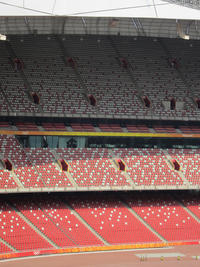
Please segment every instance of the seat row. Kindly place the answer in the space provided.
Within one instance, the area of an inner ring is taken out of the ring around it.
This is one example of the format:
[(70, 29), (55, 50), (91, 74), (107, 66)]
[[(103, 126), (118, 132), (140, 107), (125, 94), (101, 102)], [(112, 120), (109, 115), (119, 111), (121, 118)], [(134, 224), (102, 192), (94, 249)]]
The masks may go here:
[[(0, 138), (0, 143), (1, 151), (0, 156), (2, 162), (0, 166), (0, 181), (1, 189), (32, 188), (47, 188), (99, 187), (103, 189), (105, 187), (113, 187), (118, 188), (128, 186), (133, 186), (137, 188), (139, 186), (151, 187), (158, 186), (171, 186), (180, 187), (189, 185), (196, 186), (200, 186), (200, 170), (199, 166), (200, 158), (200, 149), (181, 149), (125, 148), (116, 148), (112, 149), (102, 148), (60, 148), (56, 149), (42, 148), (22, 148), (15, 137), (2, 135)], [(173, 164), (174, 160), (180, 166), (177, 170)], [(63, 159), (66, 165), (64, 170), (61, 163)], [(120, 167), (119, 158), (122, 162), (123, 168)], [(5, 165), (7, 160), (10, 165)]]
[(52, 194), (51, 197), (44, 195), (30, 196), (28, 197), (18, 196), (1, 199), (0, 206), (0, 235), (1, 241), (0, 252), (38, 250), (56, 248), (88, 246), (97, 246), (117, 244), (127, 244), (186, 241), (200, 241), (200, 236), (199, 219), (200, 199), (193, 196), (188, 194), (184, 194), (184, 202), (182, 199), (176, 200), (176, 196), (172, 196), (167, 193), (160, 194), (157, 192), (146, 193), (142, 192), (133, 194), (127, 193), (120, 196), (115, 193), (104, 195), (99, 193), (91, 194), (58, 195)]
[[(8, 52), (3, 45), (0, 45), (1, 62), (0, 67), (0, 77), (2, 81), (1, 103), (0, 107), (2, 112), (10, 111), (36, 114), (42, 111), (48, 114), (68, 114), (84, 117), (92, 116), (97, 117), (115, 117), (156, 118), (160, 116), (170, 119), (197, 119), (200, 111), (195, 101), (199, 98), (198, 91), (198, 74), (194, 66), (198, 65), (197, 56), (199, 52), (188, 47), (182, 42), (176, 40), (180, 49), (173, 50), (170, 40), (166, 40), (170, 50), (178, 57), (180, 51), (186, 51), (181, 56), (181, 70), (186, 80), (188, 79), (190, 90), (185, 84), (176, 70), (169, 66), (166, 55), (159, 43), (150, 38), (146, 39), (140, 38), (136, 41), (131, 37), (113, 37), (113, 41), (118, 48), (122, 57), (127, 60), (127, 68), (124, 68), (110, 41), (105, 36), (101, 36), (101, 43), (97, 42), (96, 36), (86, 36), (83, 43), (78, 35), (67, 36), (63, 42), (63, 49), (69, 52), (79, 76), (66, 58), (56, 39), (51, 36), (51, 43), (44, 35), (35, 37), (25, 36), (22, 44), (20, 36), (11, 37), (10, 42), (16, 54), (24, 63), (23, 73), (40, 100), (40, 107), (32, 101), (22, 76), (13, 67), (10, 61)], [(84, 90), (95, 98), (95, 105), (91, 105), (89, 100), (83, 94)], [(173, 99), (177, 106), (170, 108), (167, 104)], [(148, 108), (144, 103), (143, 99), (148, 99), (149, 103)], [(193, 92), (191, 97), (191, 89)]]
[(63, 123), (53, 123), (47, 122), (43, 123), (39, 126), (33, 122), (16, 122), (13, 126), (7, 122), (2, 121), (0, 124), (0, 130), (6, 129), (10, 130), (12, 129), (16, 129), (20, 131), (38, 131), (42, 130), (49, 131), (65, 131), (88, 132), (94, 132), (98, 131), (105, 132), (132, 132), (132, 133), (136, 132), (151, 133), (177, 133), (196, 134), (200, 133), (200, 126), (183, 126), (175, 127), (171, 125), (153, 125), (151, 128), (146, 125), (138, 124), (127, 124), (123, 125), (123, 127), (119, 124), (104, 124), (100, 123), (95, 126), (89, 123), (68, 123), (67, 126)]

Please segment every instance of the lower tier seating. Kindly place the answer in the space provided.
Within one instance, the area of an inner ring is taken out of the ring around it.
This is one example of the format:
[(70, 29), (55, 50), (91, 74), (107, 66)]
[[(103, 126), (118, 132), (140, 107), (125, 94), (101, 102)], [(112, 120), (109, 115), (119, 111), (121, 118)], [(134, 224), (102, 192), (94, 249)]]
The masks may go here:
[(185, 206), (200, 219), (200, 200), (197, 195), (190, 195), (185, 199), (183, 192), (180, 196), (180, 198), (182, 202), (184, 205)]
[(143, 225), (127, 208), (122, 202), (118, 199), (113, 200), (113, 198), (105, 199), (99, 199), (95, 197), (87, 198), (72, 200), (70, 200), (70, 203), (74, 209), (78, 212), (83, 219), (87, 221), (87, 223), (91, 225), (93, 229), (107, 241), (111, 244), (132, 243), (157, 242), (161, 240), (158, 237)]
[[(185, 191), (184, 196), (184, 200), (182, 200), (183, 195), (180, 192), (176, 193), (150, 191), (152, 192), (116, 193), (102, 193), (98, 192), (92, 193), (72, 193), (74, 194), (59, 193), (27, 195), (5, 195), (1, 197), (0, 206), (0, 237), (3, 243), (0, 246), (0, 252), (5, 253), (11, 251), (19, 251), (36, 250), (56, 248), (88, 246), (98, 246), (116, 244), (130, 244), (159, 242), (184, 241), (200, 241), (200, 232), (198, 214), (196, 214), (200, 206), (200, 199), (198, 194), (193, 196)], [(192, 199), (197, 200), (191, 203)]]
[(42, 198), (39, 200), (39, 204), (41, 208), (46, 215), (53, 223), (57, 227), (66, 235), (73, 245), (74, 246), (83, 246), (98, 245), (102, 245), (103, 243), (77, 218), (74, 211), (69, 208), (66, 204), (65, 201), (62, 201), (58, 198), (50, 198), (52, 199), (40, 197)]
[(3, 243), (0, 243), (0, 253), (11, 252), (13, 252), (13, 250), (11, 249)]
[(199, 222), (192, 217), (177, 201), (170, 196), (166, 194), (153, 194), (150, 192), (141, 195), (135, 194), (131, 197), (125, 197), (126, 201), (131, 208), (146, 222), (153, 228), (163, 237), (168, 241), (184, 241), (188, 240), (195, 241), (200, 239), (200, 231)]
[(0, 237), (7, 242), (16, 249), (19, 250), (26, 250), (41, 249), (50, 248), (52, 247), (50, 243), (49, 243), (34, 230), (28, 223), (24, 221), (10, 205), (6, 202), (1, 201), (0, 204)]

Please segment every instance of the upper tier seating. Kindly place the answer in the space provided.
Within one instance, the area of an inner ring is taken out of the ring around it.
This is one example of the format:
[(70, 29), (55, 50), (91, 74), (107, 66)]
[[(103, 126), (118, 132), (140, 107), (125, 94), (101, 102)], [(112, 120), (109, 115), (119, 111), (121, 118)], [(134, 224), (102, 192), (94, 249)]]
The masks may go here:
[[(1, 58), (0, 71), (1, 88), (0, 97), (0, 111), (4, 111), (23, 112), (27, 113), (28, 112), (39, 112), (39, 111), (38, 107), (31, 102), (28, 96), (27, 90), (25, 87), (24, 82), (20, 76), (20, 74), (14, 70), (14, 68), (11, 63), (10, 57), (7, 51), (4, 43), (0, 43), (0, 60)], [(10, 105), (9, 107), (8, 105), (8, 101)]]
[[(146, 39), (140, 38), (134, 41), (132, 37), (113, 37), (114, 41), (117, 46), (120, 53), (128, 62), (128, 68), (123, 68), (115, 51), (108, 38), (102, 35), (99, 43), (96, 36), (85, 36), (83, 41), (80, 40), (80, 36), (76, 35), (66, 36), (63, 45), (76, 63), (75, 66), (81, 76), (81, 83), (76, 73), (69, 63), (64, 63), (64, 55), (57, 41), (54, 36), (48, 37), (43, 35), (33, 37), (27, 36), (23, 36), (23, 42), (21, 42), (21, 36), (10, 37), (12, 45), (18, 57), (22, 59), (24, 63), (23, 71), (33, 89), (39, 96), (41, 109), (31, 100), (25, 87), (24, 82), (18, 72), (14, 70), (9, 60), (9, 56), (4, 45), (0, 45), (0, 52), (1, 60), (0, 69), (3, 92), (0, 92), (0, 111), (10, 111), (30, 113), (37, 112), (54, 113), (81, 116), (85, 117), (92, 116), (110, 117), (157, 118), (161, 117), (168, 119), (172, 118), (183, 119), (189, 118), (191, 120), (199, 116), (200, 110), (196, 107), (191, 95), (190, 91), (180, 77), (177, 71), (169, 66), (167, 62), (167, 56), (159, 43), (150, 38)], [(193, 54), (191, 62), (182, 60), (182, 65), (187, 65), (181, 70), (185, 71), (185, 77), (189, 80), (186, 70), (192, 63), (195, 67), (198, 65), (196, 56), (199, 51), (190, 49), (190, 54)], [(164, 110), (163, 101), (171, 101), (171, 99), (183, 103), (183, 108), (172, 110)], [(198, 93), (197, 88), (199, 83), (197, 75), (196, 68), (191, 80), (191, 87), (196, 90), (193, 94), (198, 98)], [(83, 94), (82, 82), (89, 95), (94, 95), (96, 101), (96, 105), (92, 106)], [(147, 108), (139, 95), (148, 97), (150, 104), (150, 108)], [(189, 50), (182, 41), (171, 41), (179, 43), (183, 47), (179, 51)], [(131, 73), (136, 83), (133, 82), (129, 74)], [(9, 108), (5, 96), (11, 104)], [(186, 59), (189, 57), (186, 52)], [(170, 39), (165, 41), (169, 43)]]
[(133, 197), (128, 197), (124, 196), (129, 206), (135, 211), (152, 227), (168, 241), (184, 241), (188, 240), (195, 241), (200, 239), (200, 230), (199, 223), (188, 213), (183, 208), (180, 204), (169, 196), (159, 193), (155, 195), (156, 194), (148, 193), (140, 194), (139, 198), (137, 193), (131, 196)]
[(119, 116), (124, 116), (136, 114), (138, 115), (146, 114), (146, 110), (137, 96), (137, 92), (135, 86), (132, 82), (126, 70), (122, 68), (116, 58), (117, 56), (107, 37), (101, 35), (101, 42), (98, 44), (96, 36), (90, 36), (90, 38), (85, 38), (81, 42), (79, 36), (67, 36), (65, 41), (63, 43), (66, 48), (75, 59), (77, 63), (77, 67), (81, 76), (83, 79), (89, 93), (95, 97), (96, 101), (96, 107), (93, 108), (91, 114), (96, 115), (108, 116), (112, 115)]
[[(114, 37), (121, 55), (127, 59), (131, 67), (130, 70), (137, 83), (137, 85), (144, 96), (147, 96), (151, 103), (151, 109), (150, 111), (155, 117), (159, 115), (168, 118), (179, 117), (180, 119), (183, 117), (189, 117), (191, 120), (193, 112), (196, 108), (191, 98), (191, 92), (176, 70), (170, 67), (167, 61), (168, 56), (156, 39), (151, 38), (147, 38), (145, 42), (143, 38), (134, 39), (129, 37), (124, 38)], [(183, 108), (172, 110), (169, 109), (165, 110), (163, 104), (164, 101), (169, 101), (174, 98), (177, 101), (183, 102)], [(184, 54), (182, 49), (178, 50), (183, 54)], [(174, 40), (174, 46), (176, 46), (175, 42)], [(193, 58), (196, 62), (198, 60)]]
[[(179, 63), (179, 69), (187, 82), (187, 84), (189, 89), (189, 93), (190, 103), (194, 103), (195, 99), (199, 99), (199, 88), (200, 84), (199, 79), (199, 74), (198, 70), (199, 66), (199, 43), (197, 40), (193, 40), (189, 42), (189, 43), (179, 39), (174, 40), (170, 38), (171, 39), (165, 39), (165, 43), (167, 46), (169, 53), (173, 56), (171, 57), (177, 58), (177, 59)], [(190, 119), (194, 118), (198, 118), (200, 114), (200, 110), (197, 106), (195, 109), (193, 107), (188, 114), (187, 114)]]
[(70, 114), (83, 114), (92, 113), (93, 110), (83, 96), (80, 86), (73, 69), (69, 66), (66, 66), (63, 59), (64, 57), (58, 43), (53, 36), (49, 41), (46, 36), (39, 36), (33, 39), (24, 35), (24, 43), (19, 42), (21, 38), (16, 37), (16, 42), (12, 43), (17, 55), (23, 59), (25, 65), (24, 72), (32, 87), (37, 93), (41, 99), (40, 105), (45, 113), (57, 113), (61, 114), (65, 113)]

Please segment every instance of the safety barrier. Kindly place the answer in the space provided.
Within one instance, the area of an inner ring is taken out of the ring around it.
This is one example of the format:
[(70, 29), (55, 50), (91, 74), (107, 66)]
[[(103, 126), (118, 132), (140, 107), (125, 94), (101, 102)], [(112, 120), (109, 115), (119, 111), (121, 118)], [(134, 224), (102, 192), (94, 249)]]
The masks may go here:
[(26, 257), (30, 256), (47, 255), (53, 254), (74, 253), (89, 252), (104, 251), (109, 251), (130, 249), (151, 248), (159, 248), (172, 246), (191, 245), (199, 245), (200, 243), (200, 242), (196, 241), (192, 242), (177, 242), (157, 243), (136, 244), (124, 245), (119, 245), (103, 246), (83, 247), (70, 248), (56, 249), (38, 250), (13, 253), (0, 254), (0, 260), (15, 258)]

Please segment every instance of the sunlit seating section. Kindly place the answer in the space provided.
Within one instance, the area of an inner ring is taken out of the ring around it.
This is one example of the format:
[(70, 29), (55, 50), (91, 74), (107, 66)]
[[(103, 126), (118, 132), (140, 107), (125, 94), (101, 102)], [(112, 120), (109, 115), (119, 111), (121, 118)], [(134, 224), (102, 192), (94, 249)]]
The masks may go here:
[(181, 201), (184, 205), (188, 209), (200, 219), (200, 198), (198, 194), (199, 193), (191, 195), (187, 195), (187, 197), (186, 199), (184, 193), (181, 194), (178, 195), (178, 196)]
[(140, 194), (140, 198), (137, 198), (138, 194), (132, 195), (132, 198), (125, 197), (128, 204), (139, 216), (153, 228), (163, 237), (168, 241), (195, 241), (200, 239), (200, 231), (199, 222), (192, 217), (178, 202), (168, 195), (160, 193), (155, 194), (149, 193)]
[(111, 162), (112, 156), (108, 149), (92, 148), (61, 148), (56, 150), (60, 157), (66, 160), (69, 165), (70, 170), (70, 174), (79, 186), (83, 187), (87, 187), (103, 186), (101, 187), (110, 186), (116, 187), (119, 186), (129, 186), (129, 184), (126, 180), (124, 174), (117, 169)]
[(48, 216), (53, 223), (64, 233), (73, 244), (73, 246), (86, 246), (103, 245), (102, 241), (91, 232), (76, 216), (74, 210), (69, 208), (64, 201), (63, 201), (58, 198), (44, 198), (46, 199), (41, 198), (39, 202), (39, 204), (44, 213)]
[(21, 183), (23, 187), (35, 187), (39, 188), (44, 186), (43, 182), (40, 178), (40, 176), (36, 170), (32, 165), (32, 163), (26, 154), (16, 138), (13, 136), (0, 135), (0, 141), (1, 153), (4, 159), (8, 159), (11, 161), (13, 170), (13, 175), (16, 175), (17, 178)]
[(69, 201), (71, 205), (90, 226), (108, 242), (111, 244), (121, 244), (125, 243), (129, 244), (134, 243), (159, 242), (160, 240), (157, 236), (148, 229), (132, 214), (122, 202), (114, 197), (114, 196), (107, 199), (107, 197), (96, 198), (95, 196), (88, 196), (87, 198), (85, 197), (78, 199), (72, 199)]
[(168, 149), (168, 153), (172, 158), (177, 160), (179, 163), (181, 168), (181, 172), (183, 173), (185, 177), (188, 181), (190, 185), (199, 185), (200, 183), (200, 158), (200, 150), (198, 149)]
[(15, 181), (12, 176), (8, 170), (0, 169), (0, 189), (13, 189), (18, 187)]
[[(41, 205), (42, 206), (38, 205), (38, 200), (33, 201), (30, 197), (30, 200), (17, 200), (13, 201), (18, 210), (34, 225), (44, 234), (58, 246), (61, 247), (73, 246), (75, 245), (72, 240), (68, 238), (67, 234), (63, 232), (60, 228), (58, 222), (57, 224), (53, 222), (51, 217), (49, 217), (47, 213), (43, 210), (45, 206), (43, 201)], [(58, 218), (59, 220), (60, 222), (60, 218)]]
[(126, 149), (118, 149), (113, 149), (113, 153), (116, 158), (122, 158), (127, 167), (126, 171), (136, 185), (138, 186), (142, 185), (147, 186), (165, 186), (163, 185), (172, 186), (179, 186), (183, 184), (182, 180), (178, 173), (171, 168), (167, 163), (167, 159), (162, 149), (152, 149), (148, 148), (144, 149), (140, 148)]
[(0, 205), (0, 210), (1, 208), (0, 217), (0, 221), (1, 225), (0, 230), (0, 237), (4, 240), (6, 241), (15, 248), (20, 251), (27, 250), (39, 249), (52, 248), (51, 244), (50, 244), (42, 237), (27, 223), (18, 215), (16, 211), (11, 208), (7, 202), (1, 200)]
[(24, 150), (26, 151), (26, 153), (37, 171), (40, 175), (41, 180), (42, 180), (46, 187), (71, 187), (72, 185), (68, 177), (66, 172), (61, 171), (61, 170), (56, 162), (56, 159), (52, 153), (51, 153), (49, 148), (34, 148), (30, 149), (28, 148)]

